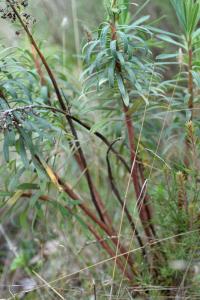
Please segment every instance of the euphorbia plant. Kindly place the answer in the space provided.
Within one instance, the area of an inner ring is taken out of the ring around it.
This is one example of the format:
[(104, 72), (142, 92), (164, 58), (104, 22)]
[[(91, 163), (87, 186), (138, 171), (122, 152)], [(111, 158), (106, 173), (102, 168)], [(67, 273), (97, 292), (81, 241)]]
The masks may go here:
[[(129, 281), (133, 279), (133, 274), (137, 274), (132, 257), (127, 255), (128, 251), (120, 242), (115, 229), (107, 212), (100, 196), (96, 189), (87, 164), (86, 158), (82, 149), (74, 122), (76, 122), (71, 113), (68, 103), (62, 93), (58, 83), (54, 74), (45, 57), (41, 51), (28, 25), (24, 20), (24, 5), (19, 5), (17, 1), (7, 0), (6, 7), (2, 9), (3, 15), (6, 10), (6, 17), (11, 14), (14, 22), (17, 20), (26, 33), (34, 50), (44, 66), (52, 84), (53, 90), (57, 98), (57, 102), (52, 101), (52, 99), (49, 99), (50, 107), (44, 106), (43, 98), (39, 100), (40, 108), (54, 113), (58, 113), (64, 117), (64, 128), (68, 126), (72, 137), (69, 141), (70, 146), (75, 159), (81, 171), (85, 176), (92, 201), (96, 210), (94, 213), (88, 206), (83, 203), (83, 198), (70, 187), (51, 167), (48, 162), (48, 158), (44, 157), (41, 150), (36, 147), (32, 135), (35, 133), (33, 127), (29, 126), (29, 121), (24, 123), (23, 119), (27, 121), (30, 116), (34, 118), (35, 114), (31, 112), (39, 106), (30, 105), (30, 99), (28, 99), (29, 105), (23, 106), (21, 102), (14, 98), (11, 105), (10, 99), (6, 84), (1, 87), (0, 103), (2, 104), (3, 110), (1, 115), (3, 127), (6, 126), (3, 130), (4, 138), (5, 158), (9, 160), (8, 154), (10, 146), (17, 148), (16, 140), (19, 136), (22, 148), (20, 154), (25, 155), (28, 149), (31, 157), (30, 162), (26, 161), (26, 167), (33, 163), (34, 167), (47, 175), (50, 181), (59, 193), (63, 193), (72, 199), (79, 201), (78, 205), (85, 216), (97, 226), (101, 233), (96, 230), (92, 224), (88, 223), (87, 227), (111, 257), (115, 256), (115, 247), (118, 248), (121, 254), (117, 261), (119, 267), (123, 272), (123, 262), (125, 258), (128, 263), (130, 268), (124, 272)], [(122, 162), (126, 163), (112, 147), (105, 137), (96, 132), (95, 134), (104, 141)], [(101, 236), (102, 231), (109, 236), (112, 246), (109, 246), (110, 242), (105, 242)], [(29, 197), (30, 193), (24, 193), (20, 191), (17, 200), (21, 197)], [(43, 195), (37, 199), (49, 201), (48, 195)], [(87, 129), (91, 128), (76, 118), (80, 125)], [(44, 77), (42, 81), (41, 72), (37, 72), (44, 85)], [(13, 103), (17, 102), (17, 105), (21, 107), (13, 108)], [(71, 213), (70, 208), (65, 205), (65, 208)], [(144, 246), (139, 238), (140, 246)], [(6, 127), (11, 122), (13, 126)], [(9, 137), (12, 134), (12, 144)], [(40, 134), (36, 131), (36, 135)], [(39, 102), (36, 99), (35, 103)], [(29, 186), (30, 190), (32, 185)]]
[(151, 60), (151, 52), (148, 46), (148, 41), (152, 38), (152, 34), (145, 22), (150, 16), (146, 16), (129, 23), (129, 5), (127, 1), (109, 1), (106, 3), (107, 15), (107, 20), (101, 24), (97, 32), (86, 44), (83, 49), (85, 60), (87, 67), (84, 73), (87, 77), (85, 87), (85, 91), (89, 91), (91, 87), (97, 86), (97, 90), (101, 92), (109, 90), (107, 97), (111, 98), (111, 103), (117, 102), (118, 109), (122, 111), (124, 115), (125, 124), (127, 131), (130, 151), (131, 171), (132, 180), (134, 185), (140, 219), (144, 227), (147, 237), (152, 240), (155, 236), (155, 232), (152, 222), (152, 210), (149, 197), (146, 190), (146, 184), (142, 164), (137, 155), (138, 149), (136, 143), (136, 139), (134, 127), (134, 117), (130, 111), (135, 99), (141, 98), (148, 105), (148, 97), (150, 93), (152, 78), (155, 76), (153, 64)]

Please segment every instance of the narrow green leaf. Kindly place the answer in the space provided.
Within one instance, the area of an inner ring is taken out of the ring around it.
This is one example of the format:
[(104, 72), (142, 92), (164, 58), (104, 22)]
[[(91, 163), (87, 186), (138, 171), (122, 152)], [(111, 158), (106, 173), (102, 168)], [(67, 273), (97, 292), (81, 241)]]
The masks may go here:
[(185, 48), (184, 44), (182, 44), (178, 42), (173, 39), (172, 38), (172, 37), (162, 34), (161, 34), (157, 36), (158, 38), (166, 42), (173, 44), (182, 48)]
[(110, 87), (114, 88), (112, 87), (114, 87), (115, 75), (115, 63), (113, 62), (109, 65), (108, 70), (108, 78)]
[(124, 66), (125, 62), (125, 61), (124, 57), (122, 53), (117, 51), (117, 53), (116, 51), (117, 57), (119, 61), (121, 66)]
[(117, 79), (118, 85), (120, 92), (121, 95), (124, 103), (128, 108), (129, 105), (129, 96), (126, 90), (124, 85), (123, 80), (120, 74), (118, 74), (116, 75)]
[(110, 29), (110, 25), (108, 25), (104, 27), (103, 26), (100, 37), (100, 41), (101, 47), (105, 47), (107, 39), (107, 36)]
[(19, 139), (16, 144), (16, 149), (21, 158), (22, 161), (25, 167), (28, 168), (29, 164), (29, 162), (27, 156), (25, 147), (23, 138), (20, 135)]
[(116, 40), (112, 40), (110, 43), (110, 47), (111, 53), (113, 56), (113, 57), (117, 58), (117, 41)]
[(143, 16), (137, 20), (133, 22), (130, 26), (133, 27), (139, 26), (141, 24), (147, 21), (148, 19), (149, 21), (150, 15), (145, 15), (147, 16)]
[(92, 41), (90, 46), (88, 48), (86, 54), (85, 60), (87, 64), (89, 64), (91, 57), (92, 54), (94, 50), (99, 43), (99, 40), (95, 41)]
[(180, 55), (178, 53), (174, 53), (172, 54), (161, 54), (156, 57), (156, 59), (162, 60), (174, 58), (178, 57)]
[(22, 183), (24, 184), (20, 184), (17, 188), (17, 189), (22, 190), (31, 190), (29, 189), (34, 190), (40, 189), (38, 188), (40, 187), (36, 184), (28, 183)]
[(120, 38), (123, 45), (124, 51), (124, 53), (127, 53), (128, 51), (128, 39), (127, 35), (123, 32), (121, 31), (119, 31), (117, 32)]

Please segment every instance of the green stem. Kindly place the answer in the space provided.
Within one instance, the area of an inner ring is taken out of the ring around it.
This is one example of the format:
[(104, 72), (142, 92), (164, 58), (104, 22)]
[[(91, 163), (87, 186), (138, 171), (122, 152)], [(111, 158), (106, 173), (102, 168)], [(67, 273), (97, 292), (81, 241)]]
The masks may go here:
[(191, 111), (191, 115), (190, 120), (194, 119), (193, 118), (194, 96), (193, 78), (192, 72), (193, 66), (193, 56), (192, 43), (191, 38), (189, 38), (188, 45), (188, 91), (190, 95), (188, 103), (188, 107)]
[(112, 8), (117, 4), (117, 0), (112, 0), (111, 6)]

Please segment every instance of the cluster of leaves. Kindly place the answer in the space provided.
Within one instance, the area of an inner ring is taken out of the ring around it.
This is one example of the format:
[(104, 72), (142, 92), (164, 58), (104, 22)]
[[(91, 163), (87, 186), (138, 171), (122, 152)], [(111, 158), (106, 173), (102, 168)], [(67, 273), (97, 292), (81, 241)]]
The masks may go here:
[[(149, 82), (153, 82), (152, 76), (156, 76), (153, 64), (151, 60), (151, 54), (148, 45), (151, 40), (152, 42), (153, 34), (149, 28), (143, 23), (148, 20), (150, 16), (144, 16), (126, 25), (125, 23), (121, 24), (120, 19), (115, 20), (113, 23), (109, 21), (100, 25), (100, 26), (95, 37), (88, 41), (84, 47), (83, 51), (85, 58), (85, 62), (88, 66), (82, 75), (87, 75), (86, 82), (86, 91), (87, 91), (96, 85), (98, 90), (107, 88), (115, 91), (119, 90), (125, 106), (129, 106), (130, 98), (130, 93), (136, 97), (142, 97), (144, 101), (148, 102), (149, 86)], [(118, 15), (115, 9), (120, 9), (120, 3), (118, 8), (111, 8), (110, 13), (114, 16)], [(127, 7), (123, 7), (124, 11), (127, 12)]]
[(195, 0), (189, 1), (183, 1), (171, 0), (172, 4), (173, 5), (177, 15), (179, 21), (184, 31), (187, 41), (190, 40), (190, 39), (192, 35), (196, 35), (195, 32), (196, 29), (199, 21), (200, 15), (200, 5), (199, 1), (193, 1)]

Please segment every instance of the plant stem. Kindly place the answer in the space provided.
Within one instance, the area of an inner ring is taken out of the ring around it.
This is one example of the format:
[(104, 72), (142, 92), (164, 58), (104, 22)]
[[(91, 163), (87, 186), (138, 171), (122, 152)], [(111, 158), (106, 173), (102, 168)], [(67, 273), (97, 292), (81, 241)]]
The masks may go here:
[(87, 181), (90, 188), (90, 191), (93, 202), (96, 208), (101, 220), (106, 223), (106, 219), (109, 224), (110, 224), (110, 219), (105, 216), (106, 211), (104, 207), (103, 203), (100, 198), (99, 195), (97, 197), (97, 193), (95, 188), (94, 187), (93, 182), (91, 178), (90, 172), (89, 172), (86, 160), (79, 142), (77, 133), (76, 132), (72, 119), (70, 117), (66, 116), (68, 122), (72, 133), (75, 139), (75, 145), (80, 157), (81, 161), (80, 163), (80, 160), (77, 160), (78, 163), (80, 168), (83, 172), (84, 169)]
[[(115, 251), (112, 250), (104, 240), (103, 241), (100, 235), (99, 237), (99, 235), (94, 229), (91, 225), (87, 224), (88, 227), (91, 232), (92, 232), (96, 239), (101, 245), (110, 255), (111, 257), (115, 257), (116, 254)], [(117, 259), (116, 262), (119, 268), (123, 273), (124, 270), (124, 266), (123, 262), (119, 259)], [(131, 281), (133, 281), (133, 278), (131, 274), (126, 270), (125, 274), (126, 278), (127, 278)]]
[(117, 0), (112, 0), (111, 6), (112, 8), (117, 4)]
[(191, 111), (191, 115), (190, 120), (194, 119), (193, 118), (194, 96), (193, 78), (192, 72), (193, 66), (193, 58), (192, 41), (190, 36), (188, 43), (188, 91), (190, 95), (188, 103), (188, 107)]
[(135, 139), (134, 129), (132, 125), (132, 121), (131, 118), (128, 113), (128, 107), (127, 107), (123, 104), (124, 113), (125, 117), (125, 122), (128, 134), (129, 143), (130, 149), (130, 156), (131, 164), (134, 164), (132, 171), (132, 177), (135, 188), (136, 196), (139, 200), (141, 188), (140, 186), (138, 172), (138, 166), (136, 162), (135, 149), (134, 139)]
[[(192, 39), (190, 36), (188, 39), (188, 78), (188, 90), (189, 94), (188, 107), (189, 108), (191, 113), (190, 119), (192, 122), (193, 116), (194, 100), (194, 96), (193, 77), (192, 73), (193, 65), (193, 54), (192, 43)], [(190, 146), (188, 141), (186, 137), (185, 142), (185, 153), (184, 162), (186, 167), (189, 167), (190, 163), (189, 154), (190, 150)]]
[[(123, 106), (123, 110), (125, 118), (125, 122), (128, 134), (129, 144), (130, 148), (131, 168), (131, 175), (136, 195), (137, 199), (137, 203), (139, 214), (145, 233), (149, 240), (152, 240), (155, 234), (155, 232), (151, 223), (151, 212), (150, 207), (148, 201), (148, 196), (146, 196), (143, 192), (142, 196), (141, 193), (142, 189), (140, 185), (140, 173), (139, 168), (137, 162), (137, 158), (135, 152), (135, 138), (134, 129), (131, 118), (128, 112), (128, 108), (124, 103), (122, 99)], [(113, 40), (117, 40), (116, 20), (110, 25), (111, 27), (111, 34), (112, 32), (111, 39)], [(116, 62), (116, 70), (120, 75), (121, 73), (122, 81), (123, 79), (120, 63)], [(143, 187), (146, 183), (142, 181), (142, 185)]]
[[(135, 137), (134, 130), (131, 118), (128, 113), (128, 107), (127, 107), (123, 104), (124, 113), (125, 117), (125, 122), (128, 134), (129, 143), (130, 149), (131, 165), (133, 166), (131, 175), (137, 199), (138, 210), (139, 212), (140, 218), (146, 234), (149, 239), (152, 239), (154, 234), (153, 233), (151, 222), (151, 213), (149, 204), (147, 201), (147, 197), (144, 193), (142, 197), (141, 196), (140, 175), (141, 170), (139, 170), (139, 167), (136, 158), (135, 147), (134, 140), (135, 142)], [(142, 178), (142, 187), (145, 183), (144, 178)]]
[[(109, 159), (109, 153), (111, 149), (110, 146), (107, 152), (107, 156), (106, 159), (107, 161), (108, 175), (111, 186), (112, 189), (114, 194), (119, 202), (122, 208), (124, 207), (124, 210), (128, 220), (133, 232), (135, 235), (138, 241), (138, 243), (141, 248), (142, 254), (145, 259), (147, 256), (143, 242), (141, 237), (136, 227), (132, 217), (127, 207), (121, 197), (118, 189), (115, 183), (112, 171), (111, 165)], [(112, 146), (116, 141), (111, 144), (111, 146)]]

